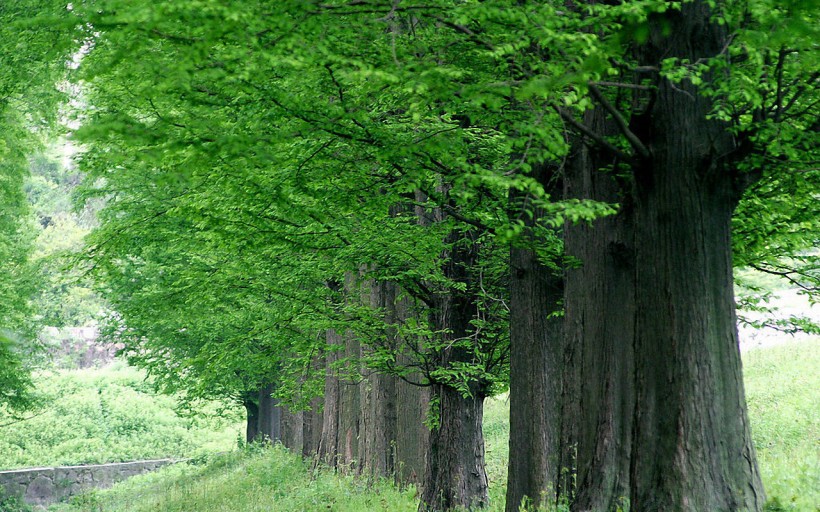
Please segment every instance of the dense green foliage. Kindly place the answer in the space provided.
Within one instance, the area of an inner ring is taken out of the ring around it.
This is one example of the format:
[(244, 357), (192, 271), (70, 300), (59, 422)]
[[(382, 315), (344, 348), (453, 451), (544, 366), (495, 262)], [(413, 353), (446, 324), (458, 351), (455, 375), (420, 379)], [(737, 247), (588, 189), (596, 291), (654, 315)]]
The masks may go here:
[(41, 397), (41, 408), (17, 420), (4, 415), (0, 419), (0, 468), (7, 468), (113, 462), (170, 457), (189, 457), (231, 449), (242, 436), (241, 412), (217, 403), (201, 403), (195, 412), (180, 409), (174, 396), (157, 395), (142, 371), (117, 364), (106, 368), (44, 372), (36, 375), (37, 390)]
[(93, 203), (76, 212), (71, 199), (75, 187), (80, 183), (81, 176), (68, 161), (70, 155), (64, 154), (70, 147), (62, 141), (54, 147), (41, 152), (30, 158), (30, 175), (25, 184), (25, 191), (38, 227), (32, 257), (40, 283), (39, 290), (32, 303), (31, 310), (37, 324), (56, 327), (77, 327), (93, 324), (102, 314), (104, 307), (102, 301), (83, 280), (84, 268), (76, 264), (75, 257), (83, 249), (83, 238), (95, 223)]
[[(428, 372), (427, 379), (458, 383), (477, 379), (503, 383), (504, 311), (489, 308), (503, 298), (505, 245), (520, 234), (536, 206), (543, 208), (542, 226), (560, 226), (564, 219), (587, 219), (613, 212), (606, 205), (562, 201), (548, 195), (529, 173), (535, 167), (564, 160), (568, 146), (564, 125), (572, 114), (594, 105), (586, 93), (610, 86), (616, 106), (628, 103), (618, 83), (629, 82), (628, 42), (646, 39), (652, 18), (678, 6), (652, 1), (565, 11), (563, 5), (444, 1), (413, 5), (283, 2), (276, 3), (170, 2), (161, 4), (101, 0), (86, 3), (77, 11), (98, 34), (80, 69), (91, 105), (78, 136), (88, 146), (81, 163), (88, 176), (85, 198), (108, 198), (90, 253), (101, 290), (115, 302), (111, 331), (127, 342), (132, 360), (165, 379), (170, 389), (185, 388), (195, 395), (245, 393), (277, 368), (284, 391), (308, 366), (307, 356), (323, 348), (315, 342), (326, 328), (358, 332), (373, 348), (371, 364), (382, 371), (403, 372), (394, 365), (399, 351)], [(764, 2), (730, 3), (721, 15), (738, 32), (726, 52), (706, 62), (665, 61), (662, 76), (701, 83), (712, 73), (728, 69), (726, 81), (712, 81), (704, 92), (726, 99), (714, 113), (751, 142), (737, 171), (759, 179), (736, 215), (736, 261), (782, 271), (785, 259), (817, 243), (815, 152), (816, 86), (811, 49), (816, 42), (812, 11), (801, 1), (770, 11)], [(419, 306), (452, 291), (473, 293), (485, 318), (475, 318), (472, 363), (433, 369), (438, 334), (431, 325), (403, 325), (405, 345), (380, 344), (381, 317), (349, 292), (343, 297), (326, 283), (346, 283), (351, 276), (399, 283)], [(441, 271), (455, 247), (476, 253), (481, 281), (475, 289)], [(814, 256), (804, 256), (796, 275), (812, 289), (817, 276)], [(553, 266), (561, 245), (548, 234), (539, 250)], [(507, 204), (510, 190), (525, 192), (526, 204)], [(435, 222), (419, 224), (415, 211), (420, 207)], [(612, 150), (628, 154), (627, 141), (618, 141)], [(791, 33), (786, 50), (779, 30)], [(739, 20), (744, 9), (752, 14), (748, 21)]]
[(48, 127), (53, 125), (60, 96), (55, 83), (64, 76), (64, 60), (73, 41), (66, 18), (65, 3), (49, 0), (23, 0), (0, 4), (0, 135), (0, 407), (21, 410), (31, 405), (29, 392), (31, 385), (25, 360), (32, 349), (33, 330), (30, 321), (29, 301), (37, 285), (29, 261), (33, 236), (23, 185), (27, 170), (27, 156)]
[[(328, 510), (415, 510), (416, 504), (411, 491), (402, 493), (381, 483), (369, 489), (363, 482), (335, 476), (322, 472), (311, 479), (307, 466), (295, 456), (278, 449), (269, 452), (238, 454), (210, 459), (206, 466), (181, 466), (134, 478), (110, 491), (95, 493), (79, 499), (74, 506), (55, 506), (52, 510), (81, 512), (95, 507), (102, 512), (135, 512), (160, 509), (168, 511), (197, 510), (201, 512), (224, 510)], [(820, 468), (816, 456), (816, 439), (820, 421), (816, 407), (820, 378), (814, 369), (819, 364), (817, 347), (818, 340), (747, 352), (744, 357), (750, 412), (756, 448), (769, 495), (771, 511), (812, 511), (820, 501)], [(488, 400), (485, 426), (492, 505), (491, 510), (503, 510), (508, 434), (508, 403), (502, 398)]]

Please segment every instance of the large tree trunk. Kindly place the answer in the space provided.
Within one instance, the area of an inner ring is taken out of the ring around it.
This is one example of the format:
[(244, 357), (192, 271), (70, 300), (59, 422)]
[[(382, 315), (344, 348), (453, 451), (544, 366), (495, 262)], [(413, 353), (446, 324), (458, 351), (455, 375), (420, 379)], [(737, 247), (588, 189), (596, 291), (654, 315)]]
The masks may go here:
[(637, 399), (632, 465), (632, 510), (761, 510), (763, 495), (750, 436), (743, 390), (734, 308), (730, 244), (730, 228), (733, 192), (716, 176), (705, 180), (697, 163), (672, 147), (654, 163), (653, 183), (642, 192), (636, 218), (637, 308), (635, 344)]
[[(529, 231), (524, 240), (525, 247), (512, 247), (510, 257), (510, 423), (509, 456), (506, 503), (506, 512), (517, 512), (523, 501), (534, 508), (554, 502), (558, 491), (561, 459), (559, 455), (562, 435), (561, 398), (564, 391), (562, 370), (564, 353), (563, 320), (560, 314), (563, 291), (563, 276), (547, 267), (539, 259), (534, 245), (550, 243)], [(549, 190), (549, 183), (561, 183), (545, 165), (533, 176)], [(520, 208), (518, 195), (510, 195), (515, 210)], [(534, 219), (538, 219), (544, 212), (534, 211)], [(521, 217), (528, 218), (523, 211)]]
[(294, 453), (301, 454), (303, 453), (305, 443), (304, 438), (304, 419), (305, 411), (293, 411), (286, 407), (282, 407), (282, 444)]
[(303, 456), (309, 458), (318, 457), (319, 448), (321, 443), (322, 434), (323, 416), (322, 408), (323, 400), (320, 396), (311, 401), (310, 409), (304, 411), (303, 416), (303, 447), (302, 452)]
[[(713, 103), (687, 81), (677, 85), (661, 79), (654, 103), (642, 127), (652, 158), (636, 171), (635, 211), (636, 297), (635, 377), (637, 394), (631, 467), (631, 498), (633, 511), (762, 510), (764, 498), (749, 429), (743, 389), (733, 293), (730, 229), (732, 212), (738, 195), (722, 157), (735, 150), (733, 137), (722, 122), (708, 119)], [(637, 51), (641, 63), (659, 66), (663, 58), (676, 57), (695, 60), (718, 55), (729, 41), (725, 27), (715, 22), (707, 2), (693, 2), (665, 15), (671, 26), (653, 26), (648, 43)]]
[(437, 410), (439, 425), (431, 431), (427, 458), (428, 464), (419, 510), (423, 512), (432, 511), (444, 511), (458, 508), (468, 510), (488, 505), (488, 481), (485, 469), (484, 439), (482, 429), (484, 396), (477, 394), (466, 397), (456, 390), (448, 386), (433, 385), (433, 397), (438, 400)]
[[(433, 398), (438, 400), (438, 425), (432, 430), (427, 455), (427, 466), (419, 511), (437, 511), (457, 508), (470, 509), (486, 506), (489, 502), (488, 483), (485, 466), (484, 440), (482, 431), (484, 391), (481, 383), (473, 381), (467, 383), (468, 397), (448, 383), (438, 383), (433, 385)], [(473, 362), (470, 348), (460, 345), (474, 333), (471, 323), (475, 302), (469, 291), (460, 291), (452, 288), (437, 298), (431, 313), (432, 324), (442, 346), (436, 354), (436, 363), (438, 368), (452, 368), (453, 364)], [(455, 238), (464, 235), (453, 232), (449, 238), (453, 245), (446, 255), (444, 270), (445, 276), (457, 282), (468, 283), (469, 271), (475, 264), (475, 247)]]
[[(362, 383), (351, 380), (356, 378), (349, 374), (349, 370), (346, 370), (347, 376), (339, 381), (339, 434), (337, 452), (340, 458), (340, 466), (336, 467), (345, 471), (358, 471), (359, 468), (355, 467), (359, 459), (359, 434), (361, 414), (360, 394)], [(358, 360), (360, 353), (358, 340), (348, 333), (344, 336), (345, 350), (345, 357), (352, 361)]]
[[(583, 260), (581, 269), (568, 272), (566, 301), (570, 374), (577, 387), (577, 396), (566, 409), (577, 422), (577, 485), (573, 511), (607, 510), (628, 498), (633, 512), (762, 510), (764, 496), (752, 448), (744, 397), (734, 311), (730, 236), (731, 216), (738, 194), (723, 158), (735, 150), (732, 136), (720, 121), (707, 119), (713, 104), (688, 81), (676, 84), (658, 77), (658, 87), (649, 101), (636, 102), (645, 111), (631, 115), (630, 128), (646, 148), (620, 192), (621, 211), (616, 218), (600, 220), (593, 227), (568, 229), (567, 249)], [(714, 21), (706, 2), (692, 2), (663, 14), (664, 21), (652, 24), (648, 42), (636, 46), (635, 56), (644, 69), (659, 68), (664, 58), (677, 57), (694, 61), (715, 56), (727, 46), (726, 30)], [(614, 183), (596, 173), (600, 165), (582, 154), (581, 171), (570, 179), (576, 196), (609, 197)], [(607, 137), (613, 128), (588, 117), (587, 125)]]
[(559, 451), (561, 428), (560, 403), (562, 392), (562, 319), (551, 314), (560, 308), (559, 302), (562, 297), (562, 280), (540, 264), (533, 250), (513, 248), (511, 256), (510, 343), (510, 419), (509, 462), (506, 507), (507, 512), (517, 512), (523, 500), (535, 506), (554, 500), (560, 469)]
[[(573, 501), (575, 510), (592, 511), (608, 511), (624, 506), (629, 496), (629, 476), (633, 409), (635, 404), (633, 348), (635, 315), (634, 248), (632, 229), (632, 208), (626, 198), (618, 196), (618, 185), (611, 175), (600, 172), (608, 161), (579, 144), (574, 150), (566, 175), (566, 195), (573, 198), (622, 203), (618, 216), (596, 220), (593, 224), (567, 225), (565, 229), (565, 251), (568, 256), (578, 261), (580, 265), (566, 269), (565, 329), (566, 335), (564, 404), (562, 410), (565, 426), (560, 457), (567, 476), (558, 483), (562, 500)], [(599, 109), (586, 115), (586, 123), (602, 133), (607, 131)]]

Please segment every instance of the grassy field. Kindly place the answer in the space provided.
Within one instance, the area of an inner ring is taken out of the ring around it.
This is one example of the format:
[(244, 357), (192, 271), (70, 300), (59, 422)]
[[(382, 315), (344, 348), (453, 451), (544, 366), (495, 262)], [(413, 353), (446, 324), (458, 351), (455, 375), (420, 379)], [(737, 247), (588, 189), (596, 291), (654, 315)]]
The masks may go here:
[[(51, 510), (55, 512), (174, 512), (339, 511), (415, 511), (417, 506), (414, 488), (400, 490), (385, 481), (369, 485), (363, 481), (326, 472), (311, 472), (308, 465), (282, 448), (268, 450), (256, 449), (213, 458), (203, 464), (171, 467), (153, 474), (136, 477), (107, 491), (96, 492), (77, 498), (73, 505), (56, 505)], [(820, 395), (820, 340), (816, 340), (751, 351), (744, 355), (747, 394), (755, 444), (772, 511), (820, 511), (820, 459), (818, 455), (820, 427)], [(508, 426), (508, 405), (504, 397), (487, 401), (485, 428), (488, 470), (491, 485), (492, 511), (502, 510), (506, 473)]]
[(174, 397), (155, 394), (143, 371), (119, 363), (107, 367), (81, 370), (63, 370), (43, 373), (37, 376), (37, 389), (43, 400), (42, 408), (27, 415), (25, 421), (15, 421), (11, 418), (0, 416), (0, 469), (36, 466), (67, 465), (124, 461), (168, 457), (187, 457), (227, 450), (237, 447), (237, 437), (243, 433), (242, 417), (236, 409), (220, 410), (219, 404), (209, 403), (197, 414), (186, 414), (180, 410)]

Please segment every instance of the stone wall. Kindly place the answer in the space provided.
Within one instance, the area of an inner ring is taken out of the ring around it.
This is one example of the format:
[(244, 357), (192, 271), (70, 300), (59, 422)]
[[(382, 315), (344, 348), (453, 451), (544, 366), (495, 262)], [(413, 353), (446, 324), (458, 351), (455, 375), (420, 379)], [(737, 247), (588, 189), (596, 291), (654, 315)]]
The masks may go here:
[(170, 459), (155, 460), (94, 465), (41, 468), (30, 468), (15, 470), (0, 471), (0, 486), (4, 487), (8, 494), (22, 497), (27, 503), (37, 506), (44, 506), (64, 499), (91, 488), (105, 488), (131, 476), (154, 470), (160, 467), (177, 461)]

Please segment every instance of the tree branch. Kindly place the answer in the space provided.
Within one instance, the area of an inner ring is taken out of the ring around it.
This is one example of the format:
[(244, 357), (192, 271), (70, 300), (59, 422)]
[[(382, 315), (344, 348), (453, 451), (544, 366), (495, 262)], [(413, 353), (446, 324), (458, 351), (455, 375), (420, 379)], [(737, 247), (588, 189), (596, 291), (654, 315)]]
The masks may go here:
[(555, 109), (563, 119), (579, 132), (590, 139), (600, 147), (620, 159), (627, 161), (632, 160), (631, 156), (625, 153), (607, 141), (601, 136), (595, 133), (585, 125), (576, 120), (571, 113), (558, 106), (554, 106)]
[(589, 90), (594, 99), (600, 103), (612, 116), (619, 128), (630, 144), (641, 157), (646, 158), (650, 158), (650, 152), (637, 135), (629, 129), (627, 121), (615, 107), (609, 102), (596, 86), (590, 83)]

